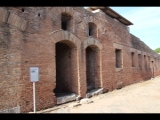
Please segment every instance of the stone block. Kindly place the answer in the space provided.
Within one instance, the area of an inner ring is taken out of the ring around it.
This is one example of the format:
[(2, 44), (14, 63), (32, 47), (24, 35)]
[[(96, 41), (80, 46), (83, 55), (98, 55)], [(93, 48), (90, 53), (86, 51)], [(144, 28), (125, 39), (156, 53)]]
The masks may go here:
[(80, 100), (80, 104), (88, 104), (94, 102), (90, 100), (91, 99), (85, 98)]
[(98, 89), (100, 88), (96, 89), (94, 89), (88, 92), (87, 91), (86, 97), (89, 98), (103, 93), (103, 88)]
[(76, 97), (76, 101), (78, 101), (82, 98), (79, 96), (78, 96)]
[(76, 100), (77, 95), (74, 93), (71, 94), (58, 97), (57, 98), (57, 104), (61, 104), (65, 103)]
[(7, 109), (0, 111), (0, 113), (20, 113), (20, 106), (18, 106), (16, 107)]

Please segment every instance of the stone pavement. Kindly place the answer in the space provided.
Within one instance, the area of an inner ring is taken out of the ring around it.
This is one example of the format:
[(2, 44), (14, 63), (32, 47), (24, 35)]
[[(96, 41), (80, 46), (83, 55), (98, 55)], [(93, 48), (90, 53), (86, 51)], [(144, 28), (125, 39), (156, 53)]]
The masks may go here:
[(76, 101), (64, 104), (48, 109), (36, 112), (39, 113), (160, 113), (160, 76), (153, 79), (138, 83), (127, 86), (121, 89), (110, 92), (89, 98), (80, 100), (82, 101)]

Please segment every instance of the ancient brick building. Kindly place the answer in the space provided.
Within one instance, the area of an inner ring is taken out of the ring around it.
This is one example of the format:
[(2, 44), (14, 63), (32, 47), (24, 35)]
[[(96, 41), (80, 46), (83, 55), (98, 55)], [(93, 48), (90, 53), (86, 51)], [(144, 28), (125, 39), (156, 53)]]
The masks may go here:
[(31, 67), (39, 67), (39, 80), (36, 84), (36, 102), (37, 110), (39, 110), (55, 106), (58, 102), (59, 96), (70, 94), (84, 98), (89, 91), (96, 89), (103, 89), (103, 92), (111, 91), (131, 84), (150, 79), (152, 77), (160, 75), (160, 56), (153, 51), (144, 43), (138, 38), (130, 33), (128, 27), (132, 23), (108, 7), (91, 7), (87, 10), (82, 7), (1, 7), (0, 10), (0, 111), (14, 111), (14, 109), (18, 109), (22, 112), (26, 112), (33, 111), (33, 92), (29, 69)]

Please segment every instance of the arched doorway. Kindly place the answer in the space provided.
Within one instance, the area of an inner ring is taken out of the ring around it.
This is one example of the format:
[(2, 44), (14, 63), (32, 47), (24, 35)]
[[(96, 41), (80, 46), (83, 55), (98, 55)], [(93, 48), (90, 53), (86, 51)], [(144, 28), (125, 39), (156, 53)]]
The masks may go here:
[(94, 45), (92, 45), (88, 46), (85, 50), (86, 56), (86, 78), (87, 88), (87, 92), (91, 91), (92, 90), (100, 87), (100, 58), (99, 51), (98, 47)]
[(65, 40), (57, 42), (55, 47), (56, 49), (56, 57), (55, 55), (56, 63), (56, 88), (54, 90), (56, 97), (58, 97), (74, 93), (76, 93), (78, 88), (77, 71), (75, 70), (77, 67), (76, 56), (77, 58), (77, 51), (76, 47), (72, 42), (67, 40)]

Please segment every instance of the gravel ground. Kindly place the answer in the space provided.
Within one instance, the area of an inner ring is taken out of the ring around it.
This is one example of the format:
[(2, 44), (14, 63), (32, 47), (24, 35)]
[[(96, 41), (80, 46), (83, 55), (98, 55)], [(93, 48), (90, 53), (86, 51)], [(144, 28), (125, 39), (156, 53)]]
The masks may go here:
[(94, 102), (87, 104), (79, 104), (78, 101), (76, 101), (57, 106), (52, 108), (41, 111), (36, 112), (39, 113), (160, 113), (160, 76), (156, 77), (156, 78), (146, 81), (130, 85), (118, 90), (114, 90), (114, 91), (103, 94), (90, 98), (91, 102), (92, 100)]

